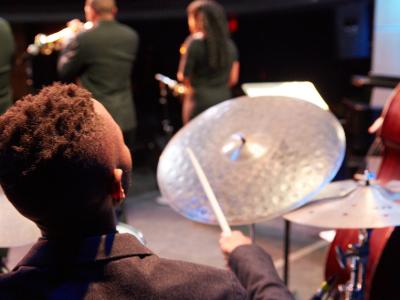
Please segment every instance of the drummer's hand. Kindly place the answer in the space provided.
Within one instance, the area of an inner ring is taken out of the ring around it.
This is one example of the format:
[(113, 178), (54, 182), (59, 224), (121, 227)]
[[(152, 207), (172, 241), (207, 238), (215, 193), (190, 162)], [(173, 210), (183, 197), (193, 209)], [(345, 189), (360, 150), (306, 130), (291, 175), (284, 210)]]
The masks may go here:
[(233, 250), (242, 245), (247, 245), (252, 243), (251, 239), (243, 234), (242, 232), (238, 231), (233, 231), (231, 232), (233, 233), (229, 234), (222, 233), (219, 241), (220, 247), (223, 253), (227, 256), (232, 253)]

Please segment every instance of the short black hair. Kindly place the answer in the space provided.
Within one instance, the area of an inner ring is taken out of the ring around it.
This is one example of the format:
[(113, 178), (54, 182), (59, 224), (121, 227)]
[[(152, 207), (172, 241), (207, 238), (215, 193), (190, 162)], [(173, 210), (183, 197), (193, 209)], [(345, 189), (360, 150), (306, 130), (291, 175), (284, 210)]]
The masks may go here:
[[(43, 88), (37, 95), (29, 95), (19, 100), (0, 117), (0, 183), (10, 200), (19, 211), (33, 217), (34, 221), (40, 220), (42, 215), (46, 215), (46, 210), (50, 210), (57, 206), (61, 209), (72, 206), (75, 201), (94, 198), (92, 193), (107, 193), (106, 184), (111, 179), (112, 167), (104, 136), (105, 130), (100, 117), (96, 114), (90, 92), (73, 84), (65, 85), (56, 83), (51, 86)], [(94, 205), (92, 203), (78, 203), (82, 207)]]

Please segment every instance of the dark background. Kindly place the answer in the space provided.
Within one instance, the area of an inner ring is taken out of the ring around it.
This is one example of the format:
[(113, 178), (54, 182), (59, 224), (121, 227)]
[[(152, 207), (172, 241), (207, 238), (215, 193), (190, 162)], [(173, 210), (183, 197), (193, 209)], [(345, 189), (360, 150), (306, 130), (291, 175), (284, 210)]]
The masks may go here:
[[(251, 82), (305, 80), (313, 82), (334, 113), (340, 118), (348, 118), (349, 106), (344, 104), (347, 99), (364, 102), (368, 102), (368, 91), (351, 86), (351, 76), (357, 74), (367, 74), (370, 69), (373, 15), (373, 1), (363, 0), (220, 0), (226, 10), (231, 24), (238, 26), (231, 34), (239, 49), (241, 66), (240, 83)], [(188, 33), (185, 8), (190, 1), (176, 0), (118, 0), (119, 11), (118, 19), (136, 29), (140, 36), (141, 42), (133, 76), (133, 86), (140, 129), (139, 136), (147, 143), (162, 133), (161, 128), (161, 107), (158, 101), (159, 87), (154, 78), (154, 73), (162, 73), (170, 77), (175, 78), (179, 57), (179, 48)], [(41, 55), (29, 60), (24, 54), (26, 48), (38, 33), (50, 34), (63, 28), (66, 22), (74, 18), (83, 19), (83, 1), (72, 0), (68, 1), (21, 1), (2, 0), (0, 4), (0, 16), (10, 20), (18, 44), (17, 64), (13, 77), (16, 98), (58, 79), (55, 69), (58, 52), (48, 56)], [(169, 96), (169, 114), (176, 128), (180, 126), (179, 99)], [(32, 62), (32, 76), (27, 76), (27, 62)], [(235, 90), (235, 95), (242, 95), (239, 83)], [(359, 150), (364, 152), (368, 146), (363, 144)]]

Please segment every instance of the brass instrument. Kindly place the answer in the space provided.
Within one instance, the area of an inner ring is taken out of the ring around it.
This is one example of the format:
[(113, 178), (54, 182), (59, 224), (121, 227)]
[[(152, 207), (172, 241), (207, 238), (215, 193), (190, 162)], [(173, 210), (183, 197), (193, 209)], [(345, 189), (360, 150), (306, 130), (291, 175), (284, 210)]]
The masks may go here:
[(50, 55), (54, 51), (60, 50), (63, 46), (80, 32), (88, 30), (93, 27), (93, 23), (91, 22), (82, 23), (79, 19), (75, 19), (67, 23), (67, 27), (53, 34), (47, 35), (40, 33), (35, 36), (34, 43), (29, 45), (27, 49), (27, 52), (32, 55), (37, 55), (40, 53), (46, 55)]
[(178, 83), (177, 81), (170, 78), (164, 75), (158, 73), (155, 75), (155, 79), (157, 80), (162, 84), (166, 85), (172, 92), (175, 96), (185, 95), (186, 90), (185, 86), (181, 83)]

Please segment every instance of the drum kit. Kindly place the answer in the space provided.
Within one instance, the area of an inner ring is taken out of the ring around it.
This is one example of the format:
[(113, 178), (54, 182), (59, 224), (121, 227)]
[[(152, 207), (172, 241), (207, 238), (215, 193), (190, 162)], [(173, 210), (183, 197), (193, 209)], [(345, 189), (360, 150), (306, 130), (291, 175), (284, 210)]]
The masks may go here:
[(245, 97), (229, 100), (210, 108), (195, 118), (172, 138), (161, 155), (157, 172), (159, 186), (163, 196), (172, 208), (185, 217), (193, 221), (210, 224), (219, 224), (222, 230), (229, 232), (229, 225), (253, 224), (280, 216), (289, 221), (311, 226), (336, 229), (351, 228), (359, 230), (358, 243), (350, 244), (344, 249), (337, 247), (337, 260), (343, 268), (350, 267), (350, 280), (343, 286), (333, 286), (336, 280), (328, 279), (329, 285), (312, 299), (327, 299), (335, 287), (340, 299), (367, 299), (365, 284), (371, 229), (400, 225), (400, 207), (394, 201), (400, 199), (399, 184), (384, 186), (373, 180), (368, 172), (359, 180), (346, 180), (329, 183), (336, 174), (343, 160), (345, 149), (345, 139), (343, 130), (337, 119), (329, 112), (321, 109), (314, 105), (292, 97), (265, 96), (251, 98)]
[[(343, 267), (350, 266), (351, 278), (342, 289), (341, 297), (345, 299), (365, 299), (365, 279), (371, 229), (400, 225), (400, 206), (394, 202), (400, 197), (393, 186), (384, 186), (373, 180), (367, 172), (362, 180), (347, 180), (330, 183), (341, 166), (345, 151), (345, 136), (342, 126), (333, 114), (308, 102), (291, 97), (275, 96), (244, 97), (228, 100), (210, 108), (195, 118), (170, 139), (160, 158), (157, 173), (158, 184), (162, 194), (170, 206), (180, 214), (193, 221), (209, 224), (219, 224), (223, 231), (229, 232), (231, 225), (252, 224), (281, 216), (289, 221), (312, 226), (337, 229), (342, 228), (355, 228), (359, 230), (359, 243), (348, 245), (347, 249), (337, 248), (337, 260)], [(8, 204), (4, 196), (0, 199), (1, 215), (0, 247), (10, 247), (33, 241), (39, 233)], [(324, 298), (320, 294), (316, 299)]]

